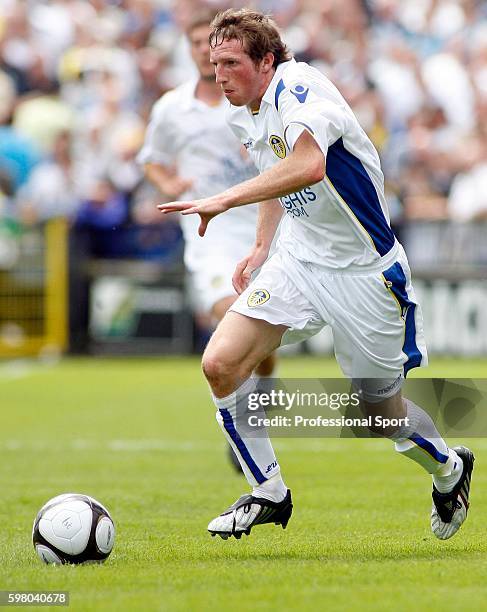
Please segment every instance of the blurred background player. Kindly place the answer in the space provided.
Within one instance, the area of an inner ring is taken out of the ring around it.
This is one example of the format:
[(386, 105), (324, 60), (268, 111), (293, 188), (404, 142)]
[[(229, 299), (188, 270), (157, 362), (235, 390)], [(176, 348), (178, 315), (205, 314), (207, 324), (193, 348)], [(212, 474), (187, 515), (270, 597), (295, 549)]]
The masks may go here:
[[(244, 148), (231, 131), (225, 120), (225, 113), (229, 105), (215, 79), (214, 69), (209, 60), (209, 24), (216, 13), (202, 9), (191, 20), (186, 30), (192, 57), (199, 75), (164, 95), (153, 107), (143, 147), (138, 156), (139, 163), (143, 164), (145, 176), (169, 199), (196, 199), (211, 196), (257, 174)], [(211, 326), (220, 321), (237, 296), (232, 284), (232, 276), (238, 263), (246, 260), (256, 237), (257, 207), (251, 206), (234, 209), (227, 215), (217, 218), (203, 239), (197, 235), (198, 220), (194, 217), (180, 217), (185, 243), (184, 263), (190, 274), (190, 288), (194, 308), (201, 321), (208, 321)], [(258, 376), (272, 377), (275, 367), (275, 355), (271, 354), (255, 369)], [(229, 447), (234, 467), (240, 471), (240, 465)]]

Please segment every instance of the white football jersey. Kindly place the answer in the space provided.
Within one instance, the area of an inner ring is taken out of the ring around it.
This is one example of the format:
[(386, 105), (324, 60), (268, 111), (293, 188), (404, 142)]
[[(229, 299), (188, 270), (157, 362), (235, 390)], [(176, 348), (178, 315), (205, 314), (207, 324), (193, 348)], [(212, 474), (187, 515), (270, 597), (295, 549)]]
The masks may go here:
[(390, 227), (388, 210), (384, 194), (383, 177), (377, 152), (358, 122), (349, 106), (334, 85), (319, 71), (306, 64), (290, 60), (279, 65), (263, 99), (258, 113), (254, 114), (246, 107), (230, 107), (226, 117), (230, 125), (247, 150), (261, 173), (286, 157), (293, 149), (295, 142), (305, 129), (311, 133), (326, 157), (326, 174), (323, 180), (300, 191), (280, 198), (285, 214), (281, 227), (278, 248), (284, 248), (300, 260), (338, 269), (371, 265), (393, 249), (397, 249), (397, 242)]
[[(179, 176), (192, 181), (192, 187), (181, 196), (180, 200), (192, 200), (207, 197), (223, 191), (236, 184), (253, 177), (257, 173), (253, 163), (225, 121), (225, 114), (228, 104), (224, 97), (218, 106), (212, 107), (195, 98), (196, 80), (184, 84), (165, 94), (154, 106), (146, 134), (144, 145), (137, 157), (138, 163), (159, 163), (165, 166), (174, 166)], [(198, 215), (180, 216), (185, 242), (185, 264), (192, 271), (199, 269), (203, 258), (216, 251), (221, 255), (235, 251), (235, 243), (243, 243), (237, 252), (247, 254), (254, 243), (258, 204), (236, 208), (211, 220), (204, 238), (199, 237), (197, 232), (200, 220)]]

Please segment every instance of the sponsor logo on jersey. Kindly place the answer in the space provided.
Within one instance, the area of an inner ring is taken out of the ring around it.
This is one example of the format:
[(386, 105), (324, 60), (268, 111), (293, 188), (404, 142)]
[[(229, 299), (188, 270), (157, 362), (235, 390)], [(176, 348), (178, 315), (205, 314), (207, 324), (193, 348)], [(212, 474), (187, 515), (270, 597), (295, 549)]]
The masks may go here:
[(248, 297), (247, 304), (250, 307), (256, 307), (262, 305), (270, 299), (270, 295), (268, 291), (264, 289), (257, 289), (252, 292)]
[(243, 147), (244, 146), (246, 150), (248, 150), (253, 146), (254, 142), (250, 137), (246, 142), (243, 143)]
[(271, 135), (269, 138), (269, 143), (271, 147), (274, 152), (280, 159), (284, 159), (286, 156), (286, 146), (283, 139), (279, 136), (275, 135)]
[(304, 103), (307, 97), (310, 88), (306, 88), (302, 85), (296, 85), (292, 90), (291, 88), (291, 93), (295, 96), (300, 103)]
[(279, 200), (286, 213), (293, 218), (300, 217), (310, 217), (305, 207), (309, 203), (314, 202), (317, 198), (317, 196), (310, 187), (307, 187), (299, 192), (292, 193), (282, 197)]

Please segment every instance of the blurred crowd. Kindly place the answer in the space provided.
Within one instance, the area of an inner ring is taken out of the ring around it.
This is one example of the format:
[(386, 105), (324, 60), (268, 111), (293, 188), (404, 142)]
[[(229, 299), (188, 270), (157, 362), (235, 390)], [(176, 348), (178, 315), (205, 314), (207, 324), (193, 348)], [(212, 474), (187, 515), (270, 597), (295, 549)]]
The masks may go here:
[[(131, 224), (163, 223), (154, 206), (161, 198), (145, 180), (135, 158), (141, 146), (152, 104), (165, 92), (195, 74), (183, 33), (189, 18), (198, 7), (228, 8), (227, 2), (187, 0), (0, 0), (0, 217), (31, 223), (62, 215), (77, 227), (116, 228)], [(297, 60), (308, 61), (332, 79), (347, 99), (381, 155), (392, 219), (398, 226), (403, 220), (426, 219), (476, 220), (487, 216), (487, 2), (480, 0), (263, 0), (254, 2), (233, 2), (231, 6), (252, 6), (274, 16)]]

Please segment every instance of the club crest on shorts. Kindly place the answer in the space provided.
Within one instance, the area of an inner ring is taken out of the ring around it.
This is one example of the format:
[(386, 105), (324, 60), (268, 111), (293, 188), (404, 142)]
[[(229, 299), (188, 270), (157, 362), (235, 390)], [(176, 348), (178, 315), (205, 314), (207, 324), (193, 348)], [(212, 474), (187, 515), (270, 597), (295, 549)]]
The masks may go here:
[(254, 307), (262, 305), (270, 299), (270, 295), (268, 291), (264, 289), (256, 289), (248, 296), (247, 303), (248, 307)]
[(269, 143), (271, 147), (274, 152), (280, 159), (284, 159), (286, 156), (286, 146), (283, 139), (279, 136), (275, 135), (271, 135), (269, 138)]

